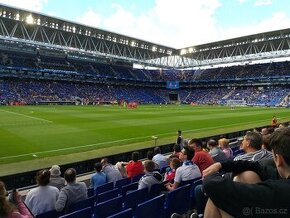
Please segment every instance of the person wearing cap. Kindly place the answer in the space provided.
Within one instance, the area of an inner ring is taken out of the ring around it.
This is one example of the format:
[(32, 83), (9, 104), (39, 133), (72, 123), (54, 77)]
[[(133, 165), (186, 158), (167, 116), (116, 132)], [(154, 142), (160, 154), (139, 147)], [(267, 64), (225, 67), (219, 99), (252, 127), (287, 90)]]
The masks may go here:
[(50, 181), (48, 185), (56, 187), (60, 190), (65, 186), (65, 179), (59, 175), (61, 175), (60, 167), (57, 165), (53, 165), (50, 170), (49, 170), (51, 174), (50, 177)]

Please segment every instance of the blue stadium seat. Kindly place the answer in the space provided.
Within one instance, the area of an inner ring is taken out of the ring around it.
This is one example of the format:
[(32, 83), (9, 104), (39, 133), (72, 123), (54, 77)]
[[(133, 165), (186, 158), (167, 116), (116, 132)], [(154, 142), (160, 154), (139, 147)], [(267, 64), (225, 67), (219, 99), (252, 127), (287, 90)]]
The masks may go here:
[(131, 183), (131, 178), (127, 177), (128, 178), (119, 179), (121, 180), (116, 181), (115, 186), (115, 188), (118, 188), (121, 194), (121, 187), (127, 185)]
[(189, 184), (191, 185), (196, 181), (200, 180), (202, 178), (200, 177), (196, 178), (191, 180), (183, 181), (180, 182), (179, 187), (182, 186)]
[(88, 208), (84, 208), (74, 212), (64, 215), (58, 218), (92, 218), (92, 211), (90, 207), (86, 207)]
[(133, 216), (133, 212), (132, 208), (128, 208), (128, 209), (122, 211), (107, 217), (108, 218), (132, 218)]
[(138, 182), (139, 182), (140, 178), (145, 175), (143, 172), (142, 174), (138, 174), (138, 175), (132, 177), (131, 179), (131, 183)]
[(35, 218), (57, 218), (65, 213), (63, 212), (58, 212), (55, 210), (50, 210), (52, 211), (48, 211), (46, 212), (35, 216)]
[(95, 193), (97, 195), (104, 192), (114, 189), (114, 184), (115, 183), (112, 182), (108, 183), (101, 185), (96, 188)]
[(107, 217), (116, 213), (120, 212), (122, 209), (122, 196), (120, 196), (115, 198), (114, 198), (110, 200), (100, 203), (95, 206), (94, 213), (94, 218), (102, 218)]
[(124, 208), (132, 208), (133, 210), (134, 211), (138, 204), (139, 204), (148, 200), (148, 188), (144, 188), (142, 189), (136, 190), (126, 194), (124, 198)]
[(95, 195), (95, 191), (94, 188), (89, 188), (88, 187), (87, 192), (88, 197), (91, 197)]
[(80, 210), (81, 209), (89, 207), (91, 208), (91, 212), (93, 212), (93, 209), (95, 200), (95, 196), (93, 196), (84, 200), (80, 201), (74, 203), (69, 206), (68, 211), (69, 213)]
[(164, 217), (165, 213), (164, 205), (165, 199), (165, 195), (163, 194), (144, 202), (138, 205), (136, 209), (134, 218), (159, 218)]
[(116, 197), (118, 197), (119, 193), (119, 189), (115, 188), (115, 189), (101, 193), (100, 194), (96, 196), (96, 202), (99, 203), (112, 199)]
[(165, 209), (166, 217), (170, 217), (172, 213), (184, 214), (185, 213), (190, 209), (190, 191), (191, 185), (189, 184), (187, 184), (176, 189), (168, 192), (167, 198), (165, 202)]
[(190, 192), (190, 203), (191, 201), (190, 206), (190, 208), (194, 208), (195, 206), (195, 202), (196, 204), (195, 199), (195, 188), (197, 185), (201, 185), (202, 183), (202, 179), (201, 179), (194, 181), (191, 187)]
[(125, 196), (127, 192), (133, 190), (137, 190), (138, 188), (138, 182), (134, 182), (136, 183), (132, 183), (128, 185), (122, 186), (121, 191), (121, 195), (124, 196)]
[(150, 189), (149, 194), (149, 198), (153, 198), (159, 195), (160, 195), (161, 191), (167, 191), (167, 190), (164, 185), (168, 183), (169, 183), (169, 181), (165, 181), (159, 184), (153, 184)]

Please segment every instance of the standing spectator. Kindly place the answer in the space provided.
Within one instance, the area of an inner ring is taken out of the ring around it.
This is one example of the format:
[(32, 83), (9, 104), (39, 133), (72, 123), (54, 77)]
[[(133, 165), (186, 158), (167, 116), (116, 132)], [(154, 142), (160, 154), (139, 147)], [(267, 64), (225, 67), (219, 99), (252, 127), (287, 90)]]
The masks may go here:
[(163, 155), (162, 156), (160, 147), (155, 147), (154, 150), (154, 154), (155, 154), (152, 160), (157, 164), (158, 164), (160, 170), (161, 169), (164, 167), (168, 166), (168, 162), (167, 158)]
[(271, 126), (275, 128), (276, 127), (277, 127), (278, 120), (277, 120), (276, 116), (273, 116), (271, 122)]
[(179, 159), (177, 158), (171, 158), (170, 161), (169, 165), (170, 167), (166, 173), (165, 173), (164, 177), (164, 181), (170, 181), (174, 179), (175, 177), (176, 171), (179, 166), (180, 168), (181, 163)]
[(65, 179), (60, 176), (61, 174), (60, 167), (57, 165), (53, 165), (50, 170), (51, 175), (50, 176), (50, 181), (48, 185), (53, 186), (58, 188), (59, 190), (65, 186)]
[(154, 184), (158, 184), (162, 182), (162, 175), (157, 171), (153, 171), (155, 170), (155, 166), (154, 162), (150, 160), (146, 160), (144, 163), (144, 169), (145, 175), (139, 180), (138, 189), (147, 188), (149, 192), (151, 187)]
[(139, 153), (137, 152), (132, 152), (131, 158), (133, 159), (127, 163), (129, 164), (127, 164), (126, 169), (128, 177), (133, 177), (140, 174), (144, 173), (144, 168), (142, 163), (139, 159)]
[(101, 172), (102, 168), (102, 164), (99, 162), (94, 165), (94, 167), (96, 172), (91, 178), (91, 187), (93, 187), (95, 191), (97, 187), (106, 183), (107, 179), (105, 173)]
[(229, 146), (229, 140), (225, 138), (220, 138), (218, 142), (219, 146), (224, 153), (225, 153), (227, 159), (233, 159), (233, 152), (232, 150)]
[(25, 203), (30, 210), (33, 214), (35, 216), (42, 213), (55, 209), (55, 204), (59, 196), (59, 192), (58, 188), (51, 186), (48, 185), (50, 180), (50, 171), (46, 169), (45, 170), (41, 170), (37, 172), (36, 177), (36, 181), (39, 186), (29, 191), (26, 197), (25, 202)]
[(200, 139), (194, 138), (189, 141), (189, 146), (194, 149), (195, 153), (193, 159), (192, 158), (193, 163), (195, 163), (199, 168), (201, 172), (211, 165), (215, 162), (211, 156), (208, 152), (204, 151), (202, 147), (203, 145), (202, 141)]
[(194, 150), (190, 147), (184, 147), (181, 152), (180, 155), (179, 159), (183, 161), (182, 166), (179, 167), (176, 171), (175, 177), (174, 179), (174, 183), (169, 183), (165, 185), (166, 187), (169, 191), (178, 188), (179, 184), (183, 181), (186, 181), (194, 179), (201, 177), (201, 173), (197, 165), (195, 164), (191, 161), (194, 155)]
[(179, 130), (177, 132), (178, 138), (177, 136), (176, 144), (179, 145), (181, 150), (183, 149), (184, 145), (184, 140), (182, 136), (182, 132), (183, 131)]
[(121, 174), (118, 169), (114, 168), (116, 167), (114, 166), (110, 163), (109, 164), (109, 159), (107, 158), (103, 158), (101, 161), (102, 166), (102, 170), (106, 175), (108, 184), (110, 182), (114, 182), (114, 183), (118, 180), (119, 180), (123, 178)]
[(21, 199), (21, 197), (18, 192), (13, 193), (14, 195), (14, 204), (8, 201), (7, 197), (8, 193), (6, 190), (5, 185), (1, 180), (0, 183), (0, 217), (11, 218), (33, 218), (32, 214), (29, 211), (24, 204)]
[(68, 185), (61, 189), (59, 196), (55, 205), (55, 209), (58, 211), (62, 211), (63, 209), (67, 210), (69, 206), (73, 203), (83, 200), (87, 199), (87, 188), (85, 183), (83, 182), (76, 182), (76, 171), (74, 168), (70, 168), (65, 171), (64, 176), (65, 179)]

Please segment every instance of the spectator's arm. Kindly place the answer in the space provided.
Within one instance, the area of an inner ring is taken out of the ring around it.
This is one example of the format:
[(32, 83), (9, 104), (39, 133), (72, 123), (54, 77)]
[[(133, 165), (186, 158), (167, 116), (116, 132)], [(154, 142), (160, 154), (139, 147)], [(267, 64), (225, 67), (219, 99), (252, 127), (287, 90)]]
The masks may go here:
[(56, 211), (60, 211), (59, 212), (63, 210), (65, 207), (67, 200), (67, 195), (63, 192), (65, 191), (61, 191), (59, 194), (59, 196), (56, 202), (55, 207)]

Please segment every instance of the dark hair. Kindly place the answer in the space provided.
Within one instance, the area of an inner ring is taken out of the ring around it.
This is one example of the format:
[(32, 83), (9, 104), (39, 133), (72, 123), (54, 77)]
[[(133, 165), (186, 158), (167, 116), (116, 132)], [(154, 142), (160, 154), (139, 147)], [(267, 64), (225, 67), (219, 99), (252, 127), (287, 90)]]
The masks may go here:
[(269, 145), (272, 149), (275, 155), (276, 154), (280, 154), (284, 159), (287, 165), (290, 166), (290, 128), (282, 128), (284, 129), (280, 129), (271, 134), (270, 138), (269, 139)]
[(260, 133), (248, 131), (245, 136), (247, 140), (251, 141), (250, 142), (250, 146), (253, 148), (257, 150), (260, 150), (263, 142), (262, 137)]
[(160, 147), (156, 147), (155, 146), (154, 151), (155, 156), (156, 154), (160, 154), (161, 152), (161, 151)]
[(209, 146), (214, 147), (218, 146), (218, 144), (216, 140), (212, 139), (210, 139), (207, 143)]
[(188, 144), (191, 145), (192, 144), (196, 144), (197, 147), (202, 147), (202, 141), (200, 139), (194, 138), (190, 140)]
[(145, 171), (152, 172), (155, 170), (155, 163), (151, 160), (146, 160), (144, 163), (144, 168), (147, 170)]
[(50, 181), (50, 174), (51, 174), (49, 170), (45, 169), (43, 170), (39, 170), (36, 175), (36, 181), (38, 184), (38, 185), (42, 186), (46, 186)]
[(178, 130), (178, 134), (180, 134), (181, 136), (182, 132), (181, 130), (180, 130)]
[(192, 160), (192, 159), (194, 156), (195, 152), (191, 147), (187, 146), (186, 146), (182, 149), (185, 151), (185, 155), (187, 155), (187, 160)]
[(176, 144), (173, 145), (173, 150), (176, 152), (181, 152), (181, 148), (180, 145)]
[(102, 165), (99, 161), (98, 163), (95, 163), (94, 167), (97, 172), (100, 172), (102, 169)]
[(152, 150), (149, 150), (147, 153), (147, 158), (148, 160), (152, 160), (154, 155)]
[(104, 165), (108, 163), (109, 163), (109, 159), (108, 158), (104, 158), (101, 160), (101, 164)]
[(70, 168), (66, 170), (64, 174), (64, 177), (67, 182), (67, 183), (71, 183), (75, 181), (76, 179), (76, 170), (74, 168)]
[(139, 153), (137, 152), (132, 152), (132, 153), (131, 157), (134, 162), (137, 162), (139, 158)]
[(264, 148), (269, 151), (271, 151), (271, 147), (269, 145), (269, 140), (271, 135), (269, 134), (267, 135), (262, 136)]
[(180, 160), (177, 158), (172, 158), (171, 160), (170, 158), (170, 163), (172, 163), (174, 169), (177, 169), (181, 164)]

